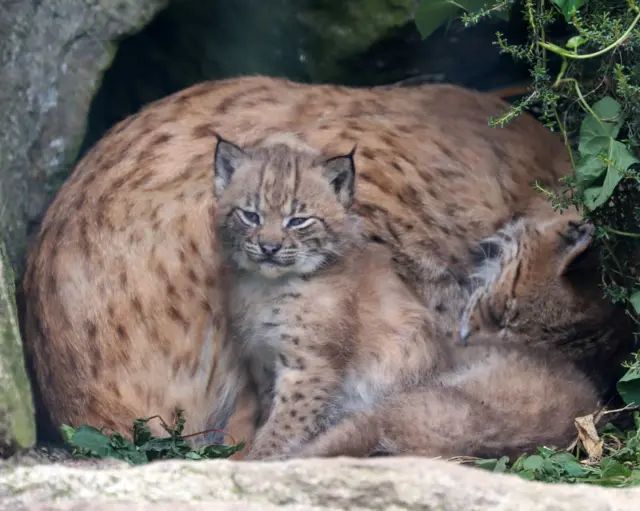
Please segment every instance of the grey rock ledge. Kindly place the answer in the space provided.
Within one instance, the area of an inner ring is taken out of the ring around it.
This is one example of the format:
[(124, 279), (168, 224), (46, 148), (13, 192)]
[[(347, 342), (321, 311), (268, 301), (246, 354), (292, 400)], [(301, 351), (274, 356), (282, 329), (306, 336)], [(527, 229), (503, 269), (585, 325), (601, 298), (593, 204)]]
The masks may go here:
[(224, 460), (193, 462), (174, 461), (158, 462), (140, 467), (117, 466), (104, 469), (43, 465), (0, 468), (0, 510), (109, 510), (117, 511), (220, 510), (267, 511), (275, 509), (300, 510), (433, 510), (462, 511), (488, 510), (513, 511), (555, 510), (560, 511), (627, 511), (640, 508), (640, 489), (608, 489), (584, 485), (546, 484), (529, 482), (512, 475), (493, 474), (476, 468), (464, 467), (446, 461), (408, 457), (364, 460), (341, 458), (322, 460), (296, 460), (285, 462), (231, 462)]

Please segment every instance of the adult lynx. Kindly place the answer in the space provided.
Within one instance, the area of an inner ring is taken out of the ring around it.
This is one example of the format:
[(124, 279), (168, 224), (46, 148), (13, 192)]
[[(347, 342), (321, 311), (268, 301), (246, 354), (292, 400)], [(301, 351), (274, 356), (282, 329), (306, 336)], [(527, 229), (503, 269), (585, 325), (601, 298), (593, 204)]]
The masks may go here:
[(489, 128), (487, 120), (507, 107), (496, 97), (448, 85), (361, 89), (324, 85), (305, 85), (266, 77), (248, 77), (200, 84), (155, 102), (115, 126), (80, 162), (47, 211), (29, 257), (25, 279), (25, 348), (35, 368), (38, 389), (55, 423), (105, 425), (126, 433), (136, 418), (160, 414), (168, 421), (175, 408), (185, 409), (187, 433), (224, 424), (231, 410), (224, 408), (225, 396), (235, 394), (236, 378), (226, 343), (225, 301), (220, 291), (221, 278), (218, 241), (211, 230), (217, 213), (212, 187), (212, 152), (218, 131), (242, 146), (253, 145), (278, 132), (293, 132), (326, 154), (347, 154), (357, 141), (355, 160), (358, 184), (352, 209), (360, 215), (365, 236), (373, 244), (384, 244), (392, 251), (396, 270), (440, 318), (450, 318), (449, 302), (473, 267), (469, 249), (517, 214), (550, 207), (530, 186), (535, 181), (552, 183), (571, 170), (562, 141), (527, 115), (499, 129)]

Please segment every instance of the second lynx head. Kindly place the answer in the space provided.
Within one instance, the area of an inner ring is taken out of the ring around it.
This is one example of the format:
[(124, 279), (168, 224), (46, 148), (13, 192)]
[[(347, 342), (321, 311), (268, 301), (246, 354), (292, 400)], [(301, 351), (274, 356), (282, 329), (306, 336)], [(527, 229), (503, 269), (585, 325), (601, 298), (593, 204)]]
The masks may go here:
[(278, 140), (258, 146), (242, 148), (219, 137), (214, 159), (215, 177), (215, 194), (217, 201), (217, 232), (226, 257), (240, 269), (256, 273), (270, 279), (286, 276), (309, 275), (338, 261), (352, 243), (356, 243), (359, 238), (356, 217), (348, 212), (354, 196), (355, 181), (354, 150), (345, 155), (328, 157), (309, 147), (293, 147)]

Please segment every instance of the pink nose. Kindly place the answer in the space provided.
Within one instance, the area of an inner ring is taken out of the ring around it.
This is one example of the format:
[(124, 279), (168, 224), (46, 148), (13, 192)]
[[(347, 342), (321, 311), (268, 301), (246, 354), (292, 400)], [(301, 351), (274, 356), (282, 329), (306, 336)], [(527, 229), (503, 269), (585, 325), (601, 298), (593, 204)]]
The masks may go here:
[(281, 248), (283, 244), (275, 243), (260, 243), (259, 245), (261, 250), (263, 254), (271, 256), (276, 254)]

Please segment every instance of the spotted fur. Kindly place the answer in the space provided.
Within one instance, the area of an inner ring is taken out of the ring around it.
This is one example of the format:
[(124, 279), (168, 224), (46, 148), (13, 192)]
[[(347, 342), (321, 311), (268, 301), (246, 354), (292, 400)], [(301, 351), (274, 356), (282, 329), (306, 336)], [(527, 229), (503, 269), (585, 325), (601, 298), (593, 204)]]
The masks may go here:
[(299, 457), (336, 456), (340, 455), (365, 456), (375, 452), (451, 457), (455, 456), (514, 457), (542, 445), (564, 447), (576, 436), (573, 418), (594, 412), (607, 385), (619, 375), (621, 358), (628, 354), (632, 337), (631, 321), (603, 296), (598, 268), (598, 255), (592, 242), (594, 229), (574, 213), (566, 212), (562, 215), (522, 218), (508, 224), (494, 235), (486, 238), (472, 251), (479, 265), (471, 278), (475, 290), (462, 310), (458, 335), (462, 342), (454, 351), (453, 368), (420, 385), (407, 388), (348, 418), (292, 455)]
[(391, 395), (371, 408), (356, 413), (293, 453), (292, 457), (368, 456), (375, 453), (394, 455), (417, 455), (448, 458), (459, 456), (476, 456), (486, 458), (496, 458), (506, 455), (513, 459), (540, 446), (566, 447), (576, 436), (573, 418), (596, 412), (599, 405), (599, 397), (595, 386), (585, 374), (566, 361), (554, 360), (543, 353), (516, 347), (500, 346), (480, 336), (468, 350), (464, 361), (460, 358), (454, 371), (443, 374), (423, 385)]
[(159, 414), (168, 420), (176, 407), (185, 409), (188, 432), (226, 422), (226, 397), (237, 393), (235, 355), (225, 343), (225, 301), (220, 294), (219, 243), (211, 229), (216, 210), (212, 187), (212, 149), (220, 132), (241, 146), (251, 146), (277, 133), (292, 132), (325, 154), (348, 154), (357, 141), (355, 160), (359, 183), (352, 208), (360, 215), (367, 240), (391, 248), (398, 272), (439, 316), (448, 319), (450, 297), (458, 293), (472, 262), (468, 249), (482, 237), (490, 235), (513, 215), (549, 206), (530, 186), (532, 182), (552, 183), (571, 170), (561, 140), (526, 115), (500, 129), (489, 128), (486, 121), (508, 106), (493, 96), (447, 85), (361, 89), (327, 85), (308, 85), (264, 77), (247, 77), (199, 84), (149, 105), (112, 128), (82, 159), (50, 205), (30, 252), (25, 279), (25, 347), (35, 369), (37, 383), (54, 423), (106, 425), (126, 433), (135, 418)]
[(365, 243), (357, 216), (350, 211), (356, 186), (353, 154), (326, 156), (310, 147), (293, 149), (290, 145), (268, 140), (256, 147), (241, 148), (220, 138), (217, 145), (215, 161), (218, 204), (217, 230), (226, 264), (225, 278), (230, 317), (230, 342), (239, 343), (257, 388), (266, 422), (258, 429), (249, 459), (280, 458), (344, 416), (370, 406), (397, 389), (448, 368), (450, 358), (449, 343), (437, 341), (429, 312), (394, 272), (390, 252), (384, 247)]

